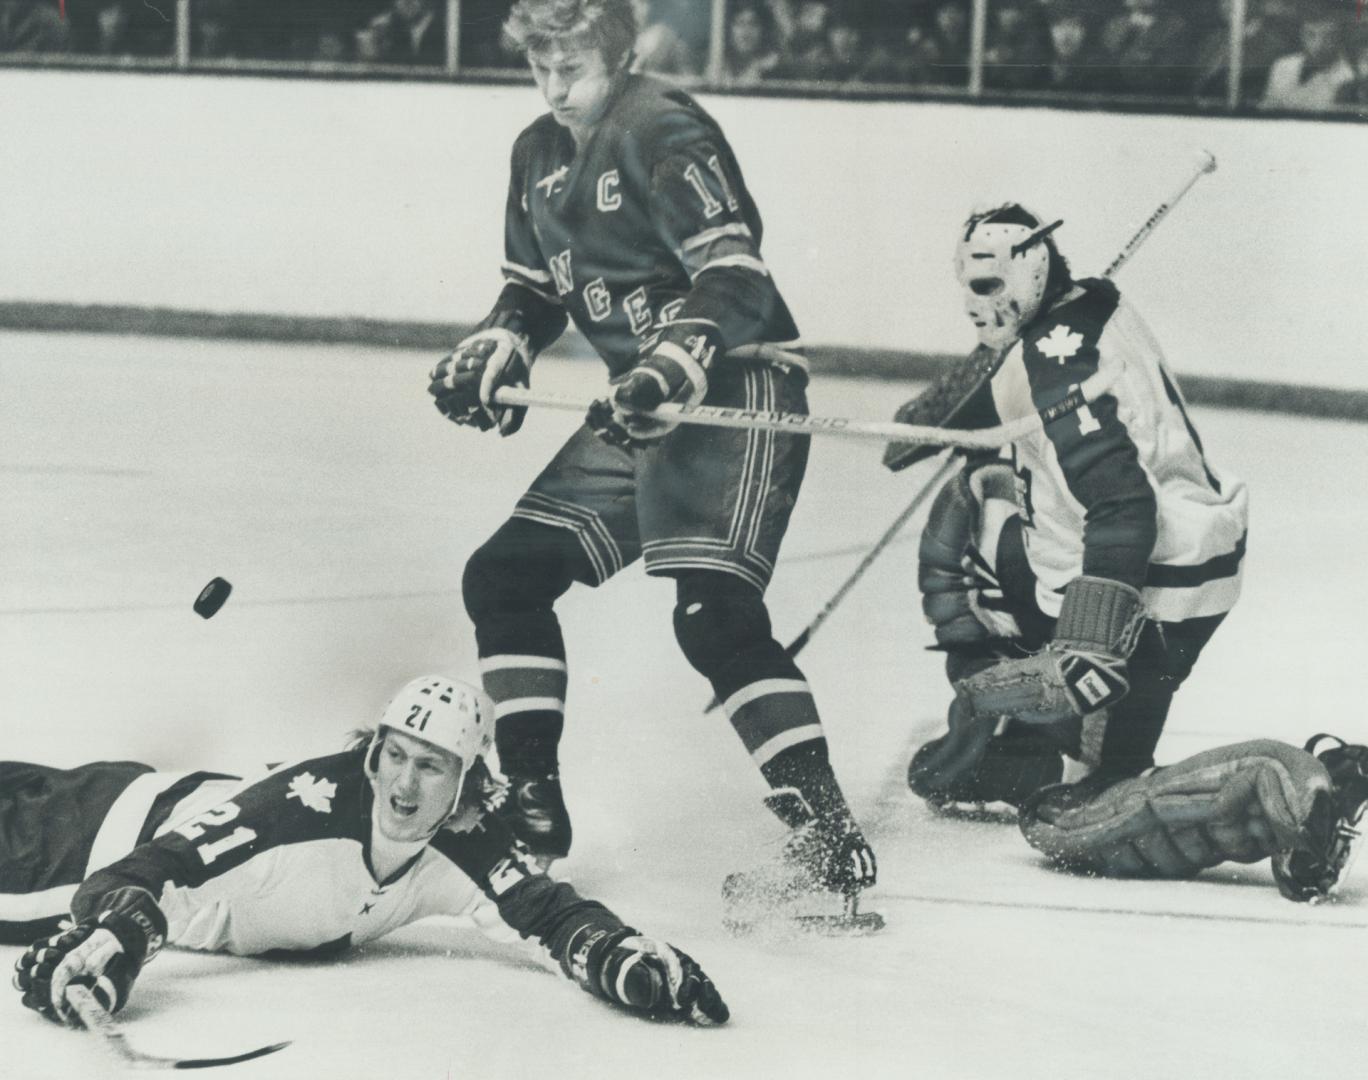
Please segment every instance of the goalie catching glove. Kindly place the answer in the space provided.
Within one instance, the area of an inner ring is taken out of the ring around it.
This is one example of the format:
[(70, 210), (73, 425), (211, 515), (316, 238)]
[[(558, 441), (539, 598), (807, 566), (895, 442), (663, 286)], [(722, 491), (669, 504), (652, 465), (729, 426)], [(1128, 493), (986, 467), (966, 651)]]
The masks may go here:
[(494, 394), (502, 386), (528, 387), (533, 358), (527, 337), (504, 327), (492, 327), (477, 332), (461, 341), (454, 351), (437, 364), (431, 373), (429, 390), (440, 412), (457, 424), (473, 426), (484, 432), (497, 426), (502, 436), (512, 435), (520, 428), (526, 413), (526, 407), (501, 406), (494, 402)]
[(671, 323), (662, 330), (649, 355), (628, 372), (615, 387), (610, 399), (596, 401), (588, 410), (586, 421), (599, 437), (610, 444), (625, 448), (639, 448), (663, 437), (678, 425), (678, 419), (651, 415), (662, 404), (697, 404), (702, 402), (708, 391), (707, 370), (721, 343), (715, 325), (691, 322)]
[(102, 1006), (110, 1013), (117, 1012), (126, 1004), (133, 984), (143, 965), (160, 949), (165, 940), (166, 924), (160, 909), (144, 890), (123, 888), (109, 898), (112, 902), (97, 919), (83, 921), (59, 934), (34, 943), (17, 961), (13, 985), (22, 992), (22, 1004), (56, 1023), (74, 1023), (75, 1017), (66, 1000), (67, 987), (74, 984), (88, 986)]
[(956, 684), (957, 698), (963, 699), (975, 717), (1009, 717), (1030, 724), (1047, 724), (1085, 716), (1120, 701), (1129, 690), (1127, 662), (1145, 625), (1140, 591), (1119, 581), (1083, 575), (1068, 583), (1052, 642), (1039, 653), (1020, 659), (1005, 660)]
[(611, 929), (591, 924), (580, 927), (569, 939), (561, 959), (562, 969), (590, 994), (651, 1017), (676, 1017), (698, 1025), (720, 1025), (729, 1019), (729, 1010), (709, 978), (692, 958), (664, 942), (641, 935), (634, 929), (623, 927)]

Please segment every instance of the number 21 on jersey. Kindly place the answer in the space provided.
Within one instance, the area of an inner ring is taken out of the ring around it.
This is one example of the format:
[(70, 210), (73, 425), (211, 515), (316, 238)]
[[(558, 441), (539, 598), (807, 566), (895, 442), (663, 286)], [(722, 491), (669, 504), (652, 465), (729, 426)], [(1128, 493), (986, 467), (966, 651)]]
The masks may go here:
[(253, 829), (240, 825), (234, 828), (232, 832), (215, 840), (204, 840), (205, 834), (235, 820), (240, 812), (240, 806), (230, 801), (199, 814), (177, 827), (174, 831), (186, 839), (195, 843), (194, 849), (206, 865), (211, 865), (218, 857), (255, 839), (257, 834)]

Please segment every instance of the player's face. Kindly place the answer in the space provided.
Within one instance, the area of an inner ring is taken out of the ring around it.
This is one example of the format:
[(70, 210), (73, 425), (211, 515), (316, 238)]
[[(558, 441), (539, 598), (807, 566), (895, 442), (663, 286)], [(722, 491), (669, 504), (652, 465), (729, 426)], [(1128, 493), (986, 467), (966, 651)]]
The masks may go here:
[(450, 813), (459, 790), (463, 767), (459, 757), (415, 738), (387, 729), (380, 750), (375, 787), (378, 827), (388, 839), (401, 842), (420, 839), (432, 834)]
[(592, 46), (569, 43), (559, 43), (542, 50), (528, 50), (528, 62), (535, 80), (556, 120), (571, 131), (578, 139), (593, 129), (606, 110), (615, 72), (609, 67), (600, 51)]

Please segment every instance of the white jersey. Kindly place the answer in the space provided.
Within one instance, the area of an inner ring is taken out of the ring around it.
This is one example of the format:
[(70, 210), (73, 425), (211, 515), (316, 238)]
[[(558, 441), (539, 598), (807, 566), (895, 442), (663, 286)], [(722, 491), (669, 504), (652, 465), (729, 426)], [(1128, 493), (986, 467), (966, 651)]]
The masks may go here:
[(1140, 587), (1149, 617), (1168, 622), (1228, 612), (1239, 595), (1248, 514), (1246, 485), (1209, 462), (1155, 337), (1108, 280), (1083, 281), (1059, 304), (1031, 324), (990, 380), (995, 419), (1005, 423), (1056, 404), (1093, 373), (1116, 374), (1110, 388), (1098, 401), (1047, 423), (1043, 429), (1017, 440), (1011, 447), (1026, 554), (1037, 579), (1037, 603), (1044, 614), (1058, 616), (1065, 587), (1081, 573), (1114, 579)]
[[(71, 908), (78, 919), (97, 916), (109, 895), (132, 885), (153, 895), (167, 921), (167, 941), (182, 947), (250, 955), (276, 951), (328, 953), (371, 940), (429, 915), (470, 916), (494, 938), (543, 937), (566, 911), (601, 906), (581, 899), (566, 884), (554, 882), (529, 865), (501, 821), (487, 817), (468, 831), (441, 830), (433, 838), (404, 845), (385, 840), (373, 824), (373, 797), (362, 767), (363, 748), (284, 766), (256, 782), (208, 780), (177, 805), (154, 837), (92, 873), (77, 892)], [(150, 794), (168, 786), (165, 773), (144, 776), (112, 807), (101, 833), (112, 835), (110, 824), (141, 819), (133, 804), (148, 805)], [(371, 854), (385, 844), (386, 865), (402, 865), (383, 881), (373, 875)]]

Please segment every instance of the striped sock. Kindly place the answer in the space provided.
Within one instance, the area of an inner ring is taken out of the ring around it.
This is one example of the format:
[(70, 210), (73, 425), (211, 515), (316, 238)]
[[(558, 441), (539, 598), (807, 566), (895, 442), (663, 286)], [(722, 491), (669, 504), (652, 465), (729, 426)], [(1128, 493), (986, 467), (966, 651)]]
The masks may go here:
[(531, 654), (501, 653), (480, 658), (483, 687), (495, 703), (496, 745), (503, 773), (510, 776), (533, 777), (555, 775), (558, 771), (558, 746), (564, 726), (564, 706), (567, 683), (567, 667), (563, 658)]
[(849, 813), (829, 761), (828, 747), (813, 696), (805, 680), (799, 677), (762, 679), (737, 689), (724, 702), (724, 709), (747, 750), (772, 788), (791, 787), (798, 789), (816, 812), (824, 815)]

